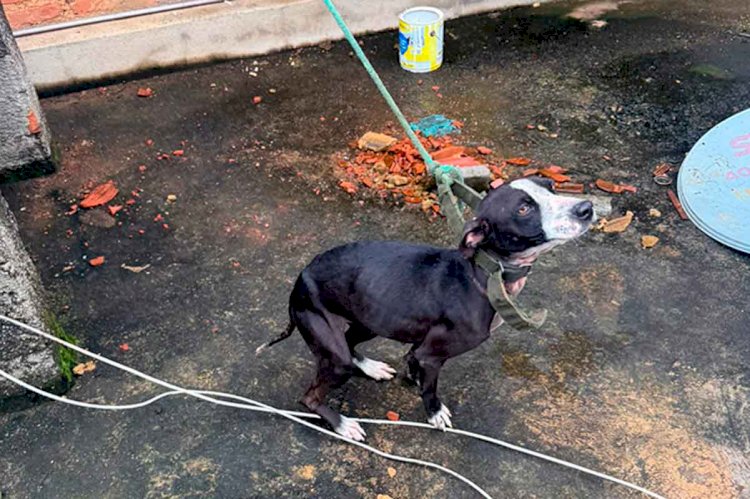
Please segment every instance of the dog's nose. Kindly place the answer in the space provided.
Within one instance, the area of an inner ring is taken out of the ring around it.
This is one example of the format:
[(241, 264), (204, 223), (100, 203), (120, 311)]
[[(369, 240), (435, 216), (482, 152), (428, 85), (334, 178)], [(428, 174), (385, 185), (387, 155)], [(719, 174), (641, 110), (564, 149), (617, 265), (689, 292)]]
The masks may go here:
[(584, 221), (588, 221), (592, 219), (594, 215), (594, 211), (592, 202), (587, 200), (588, 201), (583, 201), (577, 204), (573, 207), (573, 212), (575, 216), (579, 219)]

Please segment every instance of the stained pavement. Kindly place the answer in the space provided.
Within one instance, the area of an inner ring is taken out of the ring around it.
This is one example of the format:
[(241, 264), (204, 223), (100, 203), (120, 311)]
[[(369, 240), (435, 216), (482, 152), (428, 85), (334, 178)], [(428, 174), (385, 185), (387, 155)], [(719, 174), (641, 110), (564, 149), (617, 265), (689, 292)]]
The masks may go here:
[[(551, 319), (541, 332), (524, 335), (505, 329), (477, 349), (447, 365), (440, 389), (458, 427), (499, 437), (628, 479), (671, 497), (744, 497), (750, 484), (750, 438), (747, 298), (750, 294), (749, 259), (710, 240), (689, 223), (680, 221), (649, 172), (661, 161), (679, 163), (694, 142), (712, 126), (750, 103), (750, 40), (737, 34), (750, 31), (750, 14), (743, 0), (702, 1), (627, 2), (600, 17), (608, 22), (603, 28), (562, 17), (581, 3), (556, 3), (538, 8), (521, 8), (449, 22), (445, 68), (428, 76), (412, 76), (398, 69), (393, 32), (363, 38), (365, 50), (411, 118), (440, 112), (466, 122), (461, 141), (491, 146), (500, 155), (529, 157), (567, 167), (583, 182), (601, 177), (637, 185), (639, 193), (614, 198), (615, 212), (634, 211), (637, 220), (624, 235), (592, 234), (543, 258), (524, 291), (523, 302), (548, 306)], [(313, 372), (312, 358), (298, 335), (256, 359), (253, 349), (283, 328), (291, 282), (314, 254), (333, 245), (369, 237), (451, 244), (445, 223), (431, 222), (417, 210), (343, 193), (332, 171), (348, 143), (364, 131), (386, 129), (393, 120), (345, 45), (339, 43), (167, 73), (46, 98), (43, 103), (63, 161), (55, 175), (3, 185), (60, 320), (86, 347), (161, 378), (194, 387), (228, 391), (294, 410)], [(92, 412), (52, 403), (17, 400), (0, 409), (0, 490), (3, 497), (377, 497), (474, 497), (464, 485), (434, 472), (388, 462), (272, 417), (175, 399), (129, 413)], [(633, 497), (637, 495), (568, 470), (458, 437), (417, 430), (369, 428), (369, 443), (389, 451), (432, 460), (465, 473), (496, 497)], [(383, 384), (356, 378), (333, 396), (344, 412), (374, 418), (394, 409), (406, 420), (424, 418), (416, 390), (398, 380)], [(67, 394), (74, 399), (115, 403), (134, 402), (155, 393), (152, 387), (101, 365), (94, 373), (81, 377)], [(107, 217), (64, 215), (83, 187), (113, 178), (126, 198), (137, 200), (112, 228)], [(364, 349), (402, 370), (403, 346), (375, 340)], [(662, 240), (651, 252), (640, 249), (640, 235), (655, 234)], [(179, 149), (185, 156), (158, 161), (157, 154)], [(92, 269), (85, 259), (105, 255), (106, 265)], [(138, 87), (153, 88), (151, 99), (136, 98)], [(120, 267), (151, 265), (137, 274)], [(651, 207), (663, 212), (659, 219), (647, 216)], [(527, 130), (527, 124), (542, 125), (549, 131)], [(442, 100), (429, 88), (439, 84)]]

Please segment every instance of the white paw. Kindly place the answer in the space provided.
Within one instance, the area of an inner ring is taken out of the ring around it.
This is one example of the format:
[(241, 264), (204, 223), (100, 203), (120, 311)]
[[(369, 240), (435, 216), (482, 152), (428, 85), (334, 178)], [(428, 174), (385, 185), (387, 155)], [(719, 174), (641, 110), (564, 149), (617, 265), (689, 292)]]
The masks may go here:
[(365, 432), (359, 424), (351, 419), (343, 416), (340, 416), (341, 421), (335, 429), (335, 432), (347, 438), (357, 441), (364, 441), (366, 436)]
[(397, 371), (387, 364), (379, 361), (364, 357), (360, 360), (355, 358), (353, 361), (354, 365), (367, 376), (376, 380), (389, 380), (393, 378)]
[(428, 422), (436, 428), (445, 431), (446, 427), (452, 427), (451, 419), (452, 415), (449, 409), (445, 405), (441, 404), (441, 409), (432, 416), (428, 418)]

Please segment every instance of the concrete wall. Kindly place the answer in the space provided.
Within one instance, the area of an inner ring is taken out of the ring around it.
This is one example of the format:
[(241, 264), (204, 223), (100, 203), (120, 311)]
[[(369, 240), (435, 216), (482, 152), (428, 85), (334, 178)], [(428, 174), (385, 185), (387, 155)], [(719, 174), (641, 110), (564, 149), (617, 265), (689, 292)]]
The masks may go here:
[[(320, 0), (239, 0), (232, 2), (31, 36), (18, 39), (32, 79), (39, 88), (46, 89), (122, 75), (141, 70), (262, 54), (267, 52), (342, 38), (341, 33)], [(432, 0), (428, 2), (399, 0), (337, 0), (337, 4), (354, 33), (378, 31), (397, 27), (399, 13), (409, 7), (426, 3), (442, 9), (451, 18), (523, 4), (532, 4), (534, 0)]]
[(43, 24), (62, 22), (83, 17), (146, 7), (160, 3), (155, 0), (2, 0), (1, 2), (5, 8), (7, 18), (14, 29), (23, 28)]

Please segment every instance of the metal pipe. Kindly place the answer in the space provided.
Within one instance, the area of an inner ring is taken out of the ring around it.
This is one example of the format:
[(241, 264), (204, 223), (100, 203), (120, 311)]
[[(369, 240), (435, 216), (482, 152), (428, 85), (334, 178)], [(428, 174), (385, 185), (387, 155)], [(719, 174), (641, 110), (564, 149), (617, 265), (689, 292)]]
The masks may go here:
[(44, 33), (52, 32), (84, 26), (155, 14), (198, 7), (214, 4), (227, 3), (227, 0), (191, 0), (173, 4), (157, 6), (97, 16), (65, 22), (34, 27), (13, 31), (13, 35), (17, 38)]

